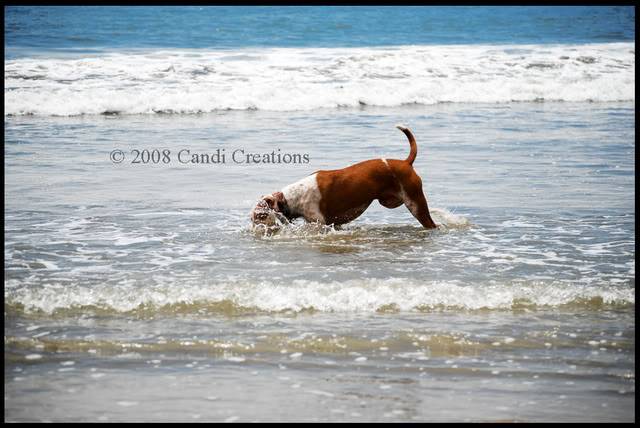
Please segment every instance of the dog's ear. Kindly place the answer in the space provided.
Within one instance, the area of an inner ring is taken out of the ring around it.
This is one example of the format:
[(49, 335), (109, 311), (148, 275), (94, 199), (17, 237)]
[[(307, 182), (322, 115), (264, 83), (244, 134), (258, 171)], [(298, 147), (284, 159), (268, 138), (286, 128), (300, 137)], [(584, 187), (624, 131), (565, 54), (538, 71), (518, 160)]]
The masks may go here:
[(272, 195), (275, 201), (275, 205), (274, 209), (278, 211), (284, 211), (284, 209), (286, 201), (282, 192), (276, 192), (272, 194)]
[(275, 192), (270, 195), (266, 195), (261, 198), (268, 204), (271, 209), (278, 211), (283, 211), (286, 203), (286, 201), (282, 192)]

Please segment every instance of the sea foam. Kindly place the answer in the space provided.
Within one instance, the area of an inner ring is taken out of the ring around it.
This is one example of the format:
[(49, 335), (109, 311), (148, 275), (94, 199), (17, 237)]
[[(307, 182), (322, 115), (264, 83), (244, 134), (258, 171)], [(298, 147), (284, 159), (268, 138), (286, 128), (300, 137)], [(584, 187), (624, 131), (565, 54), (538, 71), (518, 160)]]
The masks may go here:
[(364, 106), (399, 106), (409, 104), (538, 102), (543, 101), (597, 102), (635, 101), (635, 42), (573, 45), (426, 45), (371, 48), (284, 48), (225, 50), (179, 50), (110, 52), (84, 57), (24, 58), (5, 60), (5, 115), (29, 115), (62, 116), (101, 114), (203, 113), (229, 109), (287, 111)]
[(5, 302), (11, 306), (20, 305), (25, 311), (50, 313), (92, 307), (116, 313), (135, 311), (151, 312), (232, 313), (247, 309), (268, 312), (315, 310), (322, 312), (371, 312), (391, 310), (407, 311), (444, 310), (510, 310), (516, 308), (556, 307), (570, 305), (587, 308), (614, 305), (635, 305), (635, 293), (632, 287), (557, 281), (494, 282), (473, 284), (462, 284), (456, 281), (421, 281), (400, 277), (394, 278), (320, 282), (308, 280), (295, 280), (289, 283), (275, 283), (271, 281), (227, 281), (208, 284), (197, 282), (183, 281), (179, 284), (170, 280), (166, 283), (137, 288), (134, 284), (84, 286), (52, 284), (37, 288), (17, 286), (5, 289)]

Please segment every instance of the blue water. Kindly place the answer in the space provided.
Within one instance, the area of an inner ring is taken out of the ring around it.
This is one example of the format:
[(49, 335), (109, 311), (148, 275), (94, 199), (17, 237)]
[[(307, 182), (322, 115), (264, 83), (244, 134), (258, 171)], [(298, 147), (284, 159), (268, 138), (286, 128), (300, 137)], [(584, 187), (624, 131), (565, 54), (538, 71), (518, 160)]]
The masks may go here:
[(213, 49), (247, 47), (341, 47), (454, 44), (525, 44), (633, 41), (635, 37), (635, 7), (541, 7), (537, 6), (515, 7), (46, 7), (33, 7), (6, 7), (5, 12), (5, 56), (12, 57), (44, 50), (85, 52), (97, 49), (155, 48), (160, 47)]

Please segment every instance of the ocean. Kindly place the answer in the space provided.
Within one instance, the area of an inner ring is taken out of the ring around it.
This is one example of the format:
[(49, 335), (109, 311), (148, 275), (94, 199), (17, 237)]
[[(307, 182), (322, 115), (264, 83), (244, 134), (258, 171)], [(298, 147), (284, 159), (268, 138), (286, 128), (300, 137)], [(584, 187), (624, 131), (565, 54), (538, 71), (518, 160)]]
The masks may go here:
[[(5, 422), (155, 421), (259, 422), (456, 422), (631, 422), (635, 420), (635, 13), (634, 7), (58, 7), (5, 7), (5, 160), (4, 257)], [(258, 199), (318, 170), (341, 168), (371, 158), (405, 159), (410, 150), (405, 136), (394, 126), (404, 122), (415, 134), (419, 151), (414, 163), (438, 229), (425, 231), (404, 207), (389, 210), (374, 202), (360, 218), (340, 228), (297, 221), (271, 235), (252, 229), (248, 214)]]

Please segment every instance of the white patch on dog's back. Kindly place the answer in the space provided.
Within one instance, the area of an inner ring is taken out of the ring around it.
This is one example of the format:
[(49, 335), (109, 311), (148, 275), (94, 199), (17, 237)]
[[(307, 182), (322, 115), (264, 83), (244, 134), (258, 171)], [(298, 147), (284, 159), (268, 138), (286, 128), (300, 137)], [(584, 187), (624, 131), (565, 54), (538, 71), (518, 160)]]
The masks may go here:
[(307, 221), (312, 222), (318, 221), (325, 224), (325, 220), (320, 210), (319, 205), (321, 199), (321, 195), (317, 181), (317, 174), (315, 173), (285, 187), (281, 190), (293, 215), (302, 215)]

